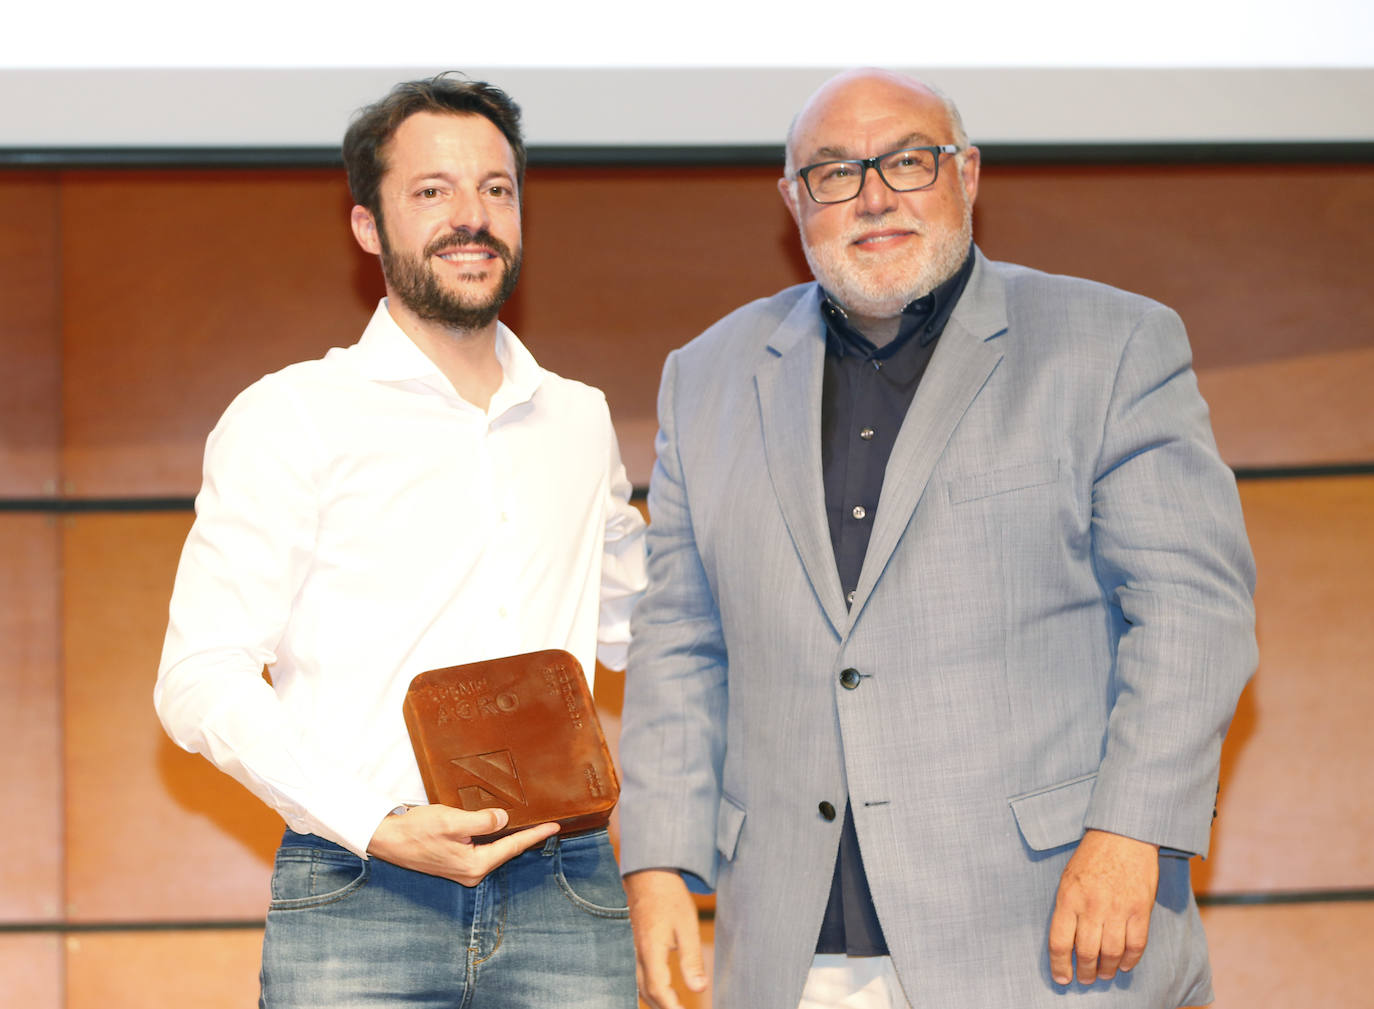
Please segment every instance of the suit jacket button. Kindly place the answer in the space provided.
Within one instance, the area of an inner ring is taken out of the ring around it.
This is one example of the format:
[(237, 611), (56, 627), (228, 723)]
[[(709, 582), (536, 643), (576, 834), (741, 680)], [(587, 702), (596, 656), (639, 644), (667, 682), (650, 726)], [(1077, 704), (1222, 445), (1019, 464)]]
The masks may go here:
[(820, 801), (818, 808), (819, 812), (823, 819), (827, 821), (833, 821), (836, 816), (836, 810), (832, 803), (825, 801)]
[(845, 668), (840, 675), (840, 682), (846, 689), (853, 690), (859, 685), (861, 677), (858, 671), (853, 668)]

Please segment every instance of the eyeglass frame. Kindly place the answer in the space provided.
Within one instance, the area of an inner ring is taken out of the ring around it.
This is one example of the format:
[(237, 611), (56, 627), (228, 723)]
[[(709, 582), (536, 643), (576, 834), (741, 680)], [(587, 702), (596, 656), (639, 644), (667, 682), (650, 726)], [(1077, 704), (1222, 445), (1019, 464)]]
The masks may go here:
[[(862, 194), (868, 169), (874, 170), (882, 182), (892, 191), (901, 193), (922, 191), (933, 187), (938, 180), (942, 154), (957, 154), (969, 149), (955, 144), (923, 145), (901, 148), (866, 158), (832, 159), (807, 165), (797, 169), (793, 178), (800, 178), (813, 202), (823, 206), (837, 205), (857, 198)], [(935, 155), (934, 170), (931, 180), (923, 185), (900, 190), (890, 182), (883, 173), (879, 162), (895, 155), (910, 151), (926, 151)], [(853, 195), (839, 200), (820, 200), (812, 190), (808, 175), (813, 169), (836, 164), (855, 164), (860, 166), (860, 177), (858, 187)]]

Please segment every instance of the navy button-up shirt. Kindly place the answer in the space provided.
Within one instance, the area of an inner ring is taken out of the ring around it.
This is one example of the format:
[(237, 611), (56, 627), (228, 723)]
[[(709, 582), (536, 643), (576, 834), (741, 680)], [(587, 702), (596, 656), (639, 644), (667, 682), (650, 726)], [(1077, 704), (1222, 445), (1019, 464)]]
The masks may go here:
[[(957, 273), (930, 293), (904, 308), (898, 334), (890, 343), (878, 348), (850, 324), (843, 310), (827, 295), (821, 303), (827, 341), (821, 408), (821, 447), (825, 505), (834, 554), (846, 602), (852, 604), (879, 503), (884, 475), (897, 436), (939, 338), (972, 272), (974, 256), (970, 253)], [(888, 954), (862, 864), (852, 812), (847, 804), (829, 901), (815, 951), (856, 955)]]

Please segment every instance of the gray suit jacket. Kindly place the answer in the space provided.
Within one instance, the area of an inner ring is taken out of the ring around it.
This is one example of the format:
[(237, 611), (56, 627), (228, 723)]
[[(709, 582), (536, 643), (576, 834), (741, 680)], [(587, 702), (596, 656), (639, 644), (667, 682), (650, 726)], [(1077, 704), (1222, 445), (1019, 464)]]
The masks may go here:
[[(1207, 853), (1222, 738), (1256, 658), (1251, 597), (1254, 575), (1233, 476), (1217, 454), (1180, 319), (1163, 305), (1101, 285), (987, 261), (980, 255), (893, 447), (855, 601), (845, 608), (823, 509), (819, 420), (824, 342), (814, 283), (744, 306), (668, 358), (662, 382), (649, 537), (651, 588), (635, 613), (623, 719), (622, 870), (673, 866), (717, 890), (715, 1005), (737, 1009), (796, 1009), (826, 901), (843, 815), (826, 818), (819, 806), (851, 803), (877, 910), (906, 996), (920, 1009), (1024, 1009), (1075, 1002), (1160, 1009), (1211, 1000), (1210, 973), (1186, 855)], [(1135, 971), (1088, 988), (1055, 986), (1048, 973), (1047, 935), (1059, 874), (1087, 826), (1162, 844), (1160, 887), (1145, 958)]]

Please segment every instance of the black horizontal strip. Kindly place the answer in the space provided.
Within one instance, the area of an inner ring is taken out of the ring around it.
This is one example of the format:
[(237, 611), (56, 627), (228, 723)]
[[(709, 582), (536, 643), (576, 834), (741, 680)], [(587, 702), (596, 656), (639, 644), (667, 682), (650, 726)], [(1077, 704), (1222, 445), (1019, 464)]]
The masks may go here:
[[(265, 927), (265, 919), (229, 919), (223, 920), (76, 922), (0, 922), (0, 934), (71, 934), (253, 930)], [(1351, 889), (1336, 889), (1209, 894), (1199, 894), (1196, 899), (1200, 907), (1245, 906), (1249, 907), (1284, 906), (1299, 904), (1374, 903), (1374, 888), (1355, 888)], [(714, 921), (715, 911), (711, 908), (701, 908), (698, 913), (701, 921)]]
[[(1347, 890), (1279, 891), (1269, 892), (1213, 894), (1198, 894), (1195, 899), (1200, 907), (1216, 907), (1239, 906), (1252, 907), (1285, 906), (1301, 904), (1360, 903), (1374, 903), (1374, 889), (1353, 889)], [(710, 908), (699, 909), (699, 918), (703, 921), (714, 920), (715, 910)]]
[(36, 497), (32, 498), (10, 498), (0, 499), (0, 512), (18, 512), (60, 514), (115, 512), (146, 512), (191, 511), (194, 507), (194, 497), (137, 497), (115, 498), (79, 498)]
[(1374, 162), (1374, 141), (1257, 141), (1239, 142), (1017, 143), (978, 145), (985, 163), (1015, 165), (1058, 164), (1137, 165), (1238, 164), (1358, 164)]
[(342, 168), (341, 150), (336, 147), (94, 147), (0, 148), (0, 168), (17, 169), (212, 169), (238, 168), (287, 169)]
[[(167, 496), (158, 497), (82, 498), (39, 497), (19, 498), (0, 498), (0, 513), (15, 512), (62, 514), (85, 513), (191, 511), (194, 506), (194, 497)], [(1238, 481), (1251, 481), (1300, 478), (1332, 478), (1374, 475), (1374, 462), (1303, 466), (1240, 467), (1233, 470)], [(631, 501), (645, 501), (648, 494), (647, 486), (639, 485), (632, 488)]]
[(1200, 906), (1261, 906), (1357, 902), (1374, 902), (1374, 888), (1358, 888), (1354, 889), (1340, 889), (1273, 891), (1245, 893), (1198, 894), (1197, 901)]
[[(1009, 165), (1066, 164), (1133, 165), (1244, 163), (1249, 164), (1374, 163), (1374, 141), (1254, 142), (994, 143), (979, 145), (986, 162)], [(107, 147), (0, 147), (0, 168), (20, 169), (195, 168), (336, 168), (342, 166), (340, 148), (331, 146)], [(617, 166), (652, 167), (781, 166), (783, 159), (782, 144), (698, 145), (533, 145), (528, 148), (528, 163), (535, 167)]]
[(78, 922), (0, 922), (0, 934), (74, 934), (152, 932), (215, 931), (262, 929), (265, 925), (265, 919), (234, 919), (230, 920), (154, 921)]
[(1374, 475), (1374, 462), (1355, 462), (1351, 463), (1293, 466), (1259, 467), (1239, 467), (1234, 470), (1237, 480), (1260, 480), (1337, 477)]

